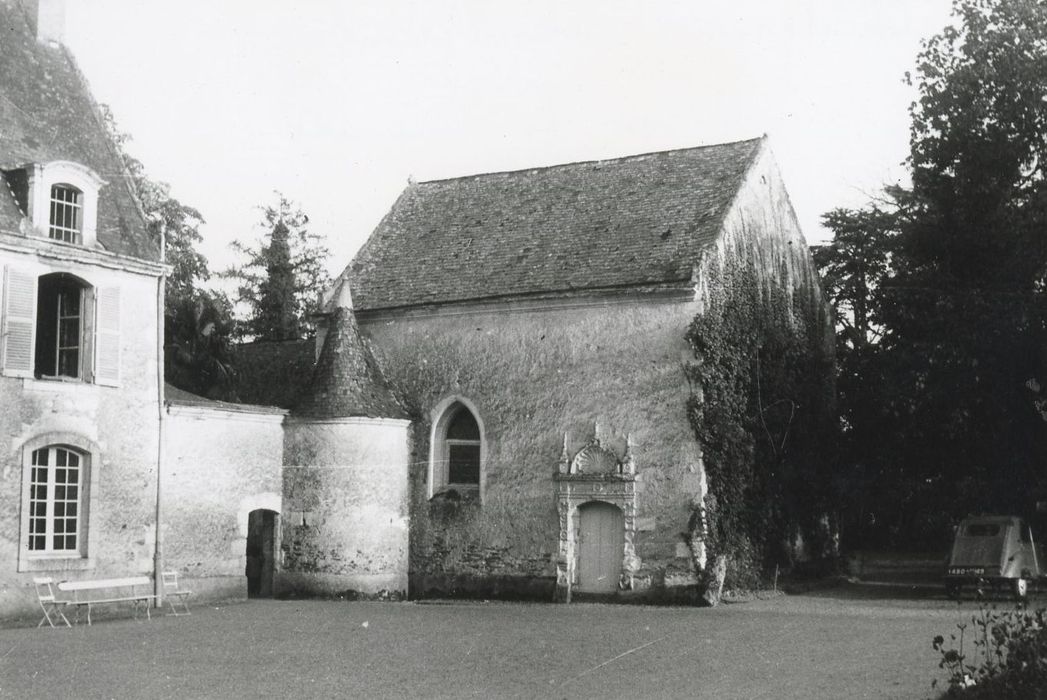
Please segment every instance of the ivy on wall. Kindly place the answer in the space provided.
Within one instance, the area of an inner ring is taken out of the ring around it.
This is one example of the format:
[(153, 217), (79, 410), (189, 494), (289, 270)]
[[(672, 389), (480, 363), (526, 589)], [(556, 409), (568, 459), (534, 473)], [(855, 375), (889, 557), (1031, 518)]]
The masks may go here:
[[(702, 449), (709, 489), (704, 505), (696, 505), (691, 533), (705, 542), (709, 571), (726, 564), (727, 586), (751, 586), (777, 567), (792, 568), (800, 557), (818, 560), (832, 552), (831, 499), (835, 420), (833, 357), (825, 335), (830, 332), (827, 312), (811, 281), (797, 285), (784, 260), (779, 271), (768, 270), (766, 259), (757, 261), (749, 248), (724, 257), (720, 264), (707, 270), (710, 276), (705, 310), (694, 319), (686, 335), (696, 358), (685, 368), (693, 389), (688, 408), (691, 425)], [(773, 271), (782, 282), (769, 281)]]

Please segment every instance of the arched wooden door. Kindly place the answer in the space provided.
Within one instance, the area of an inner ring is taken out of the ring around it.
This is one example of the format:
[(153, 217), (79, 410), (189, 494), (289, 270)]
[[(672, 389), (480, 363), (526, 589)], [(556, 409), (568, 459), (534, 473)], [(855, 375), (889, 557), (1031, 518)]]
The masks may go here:
[(579, 506), (579, 524), (577, 536), (578, 568), (577, 591), (583, 593), (612, 593), (617, 591), (622, 565), (624, 546), (624, 519), (621, 509), (609, 503), (591, 502)]

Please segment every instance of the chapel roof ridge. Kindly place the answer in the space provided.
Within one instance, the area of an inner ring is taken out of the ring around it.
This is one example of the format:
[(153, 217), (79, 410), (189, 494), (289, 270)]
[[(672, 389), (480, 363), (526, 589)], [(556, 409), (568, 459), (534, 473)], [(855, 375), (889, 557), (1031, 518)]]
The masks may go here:
[(657, 150), (608, 158), (571, 161), (540, 166), (536, 166), (514, 169), (475, 173), (449, 177), (415, 181), (413, 185), (423, 185), (447, 183), (485, 177), (520, 175), (580, 166), (619, 163), (670, 154), (685, 153), (708, 149), (735, 146), (746, 143), (758, 144), (768, 140), (768, 135), (765, 131), (761, 136), (695, 146)]

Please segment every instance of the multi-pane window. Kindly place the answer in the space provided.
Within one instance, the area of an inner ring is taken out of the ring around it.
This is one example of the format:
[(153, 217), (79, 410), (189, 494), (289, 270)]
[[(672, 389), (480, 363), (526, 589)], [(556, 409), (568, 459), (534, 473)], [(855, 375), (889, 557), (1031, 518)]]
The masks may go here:
[(83, 209), (83, 194), (79, 189), (67, 184), (57, 184), (52, 186), (51, 193), (49, 227), (49, 238), (66, 242), (79, 244), (81, 240)]
[(69, 275), (58, 273), (39, 277), (37, 306), (35, 376), (40, 377), (57, 377), (82, 378), (84, 342), (83, 314), (85, 289), (79, 280)]
[(28, 550), (40, 553), (62, 553), (79, 552), (79, 539), (82, 520), (82, 500), (84, 465), (84, 457), (76, 451), (65, 447), (49, 446), (32, 451), (31, 464), (28, 539)]
[(479, 426), (471, 413), (465, 406), (460, 406), (451, 419), (448, 425), (445, 440), (447, 448), (448, 470), (447, 480), (449, 484), (478, 486), (480, 479), (481, 440)]
[(80, 363), (81, 327), (81, 296), (79, 288), (75, 287), (58, 293), (57, 334), (57, 344), (56, 348), (57, 362), (57, 376), (79, 377)]

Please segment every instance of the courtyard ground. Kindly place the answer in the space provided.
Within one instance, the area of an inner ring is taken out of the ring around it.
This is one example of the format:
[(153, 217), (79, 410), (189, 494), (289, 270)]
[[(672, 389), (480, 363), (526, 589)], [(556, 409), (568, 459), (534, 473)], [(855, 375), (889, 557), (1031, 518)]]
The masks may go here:
[(643, 607), (588, 604), (556, 605), (492, 603), (381, 603), (313, 601), (260, 601), (217, 607), (197, 606), (190, 617), (157, 617), (150, 622), (119, 619), (71, 629), (0, 629), (0, 697), (20, 698), (638, 698), (932, 698), (931, 682), (938, 670), (930, 642), (935, 634), (947, 634), (978, 609), (974, 602), (951, 603), (936, 589), (846, 583), (834, 588), (723, 605), (714, 609)]

